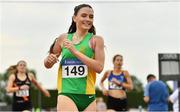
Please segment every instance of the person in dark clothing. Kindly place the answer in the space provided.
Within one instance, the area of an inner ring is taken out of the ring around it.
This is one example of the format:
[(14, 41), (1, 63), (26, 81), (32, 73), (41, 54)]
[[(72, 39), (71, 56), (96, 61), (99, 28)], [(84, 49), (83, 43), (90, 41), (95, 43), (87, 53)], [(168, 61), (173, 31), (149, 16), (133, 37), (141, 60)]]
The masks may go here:
[(49, 92), (40, 85), (37, 81), (32, 73), (28, 73), (27, 70), (26, 66), (27, 66), (26, 62), (23, 60), (22, 60), (17, 63), (18, 64), (10, 67), (9, 66), (9, 70), (13, 71), (10, 75), (8, 81), (6, 89), (8, 93), (13, 93), (13, 101), (12, 110), (15, 111), (31, 111), (32, 109), (32, 105), (30, 93), (31, 84), (33, 83), (45, 96), (50, 97), (50, 96)]
[[(113, 57), (113, 62), (114, 66), (113, 70), (110, 70), (106, 71), (104, 75), (101, 80), (100, 85), (102, 89), (103, 94), (108, 97), (107, 105), (108, 109), (112, 109), (116, 111), (127, 111), (127, 99), (126, 90), (132, 90), (133, 88), (133, 84), (130, 76), (127, 70), (123, 70), (122, 68), (123, 62), (123, 56), (119, 54), (118, 54)], [(110, 90), (107, 90), (104, 86), (103, 81), (104, 83), (105, 79), (108, 79), (108, 89)]]

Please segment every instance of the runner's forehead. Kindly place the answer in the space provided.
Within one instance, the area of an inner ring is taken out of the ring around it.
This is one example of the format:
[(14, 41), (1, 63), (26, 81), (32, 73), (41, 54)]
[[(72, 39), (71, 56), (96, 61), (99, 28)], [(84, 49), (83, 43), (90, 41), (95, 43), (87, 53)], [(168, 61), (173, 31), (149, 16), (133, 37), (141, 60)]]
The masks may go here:
[(16, 64), (19, 65), (27, 65), (25, 61), (20, 61)]

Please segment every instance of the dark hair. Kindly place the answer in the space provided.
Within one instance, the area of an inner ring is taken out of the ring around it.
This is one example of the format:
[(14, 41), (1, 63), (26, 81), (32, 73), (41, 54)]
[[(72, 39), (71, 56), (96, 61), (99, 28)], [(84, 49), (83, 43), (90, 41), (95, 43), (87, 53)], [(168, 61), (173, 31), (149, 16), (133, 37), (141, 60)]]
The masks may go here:
[(148, 80), (151, 78), (156, 78), (155, 75), (151, 74), (150, 73), (147, 77), (147, 81)]
[[(90, 5), (86, 4), (81, 4), (77, 6), (74, 8), (74, 15), (76, 16), (79, 10), (84, 7), (88, 7), (92, 9), (92, 7)], [(76, 32), (76, 24), (73, 20), (72, 18), (72, 22), (70, 27), (69, 28), (68, 33), (72, 33)], [(92, 25), (92, 26), (89, 30), (88, 32), (93, 33), (95, 36), (96, 33), (94, 25)]]
[(123, 56), (119, 54), (115, 54), (117, 55), (114, 55), (113, 59), (113, 63), (115, 61), (117, 57), (119, 57), (123, 58)]
[(51, 46), (50, 45), (49, 53), (53, 53), (53, 48), (55, 44), (55, 43), (57, 40), (57, 38), (56, 38)]
[[(74, 8), (74, 15), (76, 16), (79, 10), (84, 7), (88, 7), (92, 9), (92, 7), (90, 5), (86, 4), (81, 4), (77, 6)], [(73, 20), (72, 18), (72, 22), (69, 28), (68, 33), (72, 33), (76, 32), (76, 24)], [(53, 48), (57, 39), (58, 38), (56, 38), (51, 46), (50, 45), (49, 53), (53, 53)], [(96, 33), (94, 25), (92, 25), (92, 26), (89, 30), (88, 32), (93, 33), (95, 36)]]

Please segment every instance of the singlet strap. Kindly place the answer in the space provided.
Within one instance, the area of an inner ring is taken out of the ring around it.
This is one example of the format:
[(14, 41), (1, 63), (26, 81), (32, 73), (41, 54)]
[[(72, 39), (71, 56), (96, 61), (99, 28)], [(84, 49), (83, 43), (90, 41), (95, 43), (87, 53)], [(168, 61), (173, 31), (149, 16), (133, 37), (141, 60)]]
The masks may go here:
[(111, 71), (108, 71), (108, 80), (112, 74), (113, 76), (113, 70), (109, 70)]
[(88, 34), (86, 36), (85, 41), (88, 41), (92, 38), (93, 34), (94, 33), (89, 33), (88, 31)]
[(31, 81), (29, 77), (28, 73), (26, 73), (26, 81), (27, 79), (30, 83)]
[(113, 70), (111, 70), (110, 73), (110, 75), (113, 75)]
[(123, 75), (125, 77), (124, 71), (123, 69), (120, 75)]
[(18, 78), (17, 75), (17, 71), (14, 75), (15, 75), (15, 80), (19, 79)]

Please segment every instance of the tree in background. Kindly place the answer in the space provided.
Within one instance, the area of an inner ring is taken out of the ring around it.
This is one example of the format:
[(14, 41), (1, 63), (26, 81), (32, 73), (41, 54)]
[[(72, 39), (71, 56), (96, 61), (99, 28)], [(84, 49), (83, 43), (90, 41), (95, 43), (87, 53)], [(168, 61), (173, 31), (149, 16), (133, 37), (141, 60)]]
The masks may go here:
[(5, 88), (6, 88), (6, 84), (8, 79), (8, 71), (4, 72), (6, 73), (0, 74), (0, 102), (5, 102), (7, 105), (12, 103), (12, 99), (11, 96), (7, 95)]
[(143, 92), (143, 85), (141, 81), (134, 75), (131, 75), (131, 77), (133, 84), (134, 88), (133, 86), (133, 91), (138, 92)]
[(146, 106), (145, 101), (144, 103), (143, 98), (144, 94), (143, 96), (144, 93), (143, 84), (135, 75), (131, 75), (132, 80), (133, 84), (133, 86), (134, 86), (132, 91), (127, 91), (128, 101), (128, 107), (131, 108), (138, 108), (142, 107), (145, 108)]

